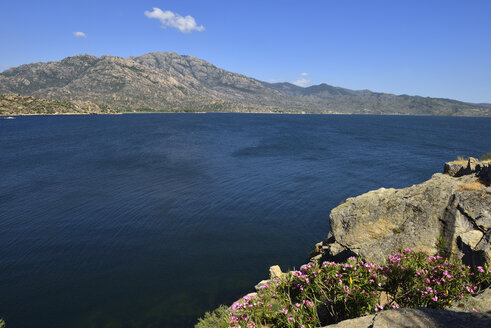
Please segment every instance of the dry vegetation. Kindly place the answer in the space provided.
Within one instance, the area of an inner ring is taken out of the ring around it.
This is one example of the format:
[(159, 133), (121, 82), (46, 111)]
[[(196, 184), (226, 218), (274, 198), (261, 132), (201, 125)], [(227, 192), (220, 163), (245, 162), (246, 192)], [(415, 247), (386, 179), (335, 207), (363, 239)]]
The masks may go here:
[(457, 191), (476, 191), (485, 188), (485, 186), (480, 180), (476, 180), (476, 181), (469, 183), (464, 183), (459, 186), (459, 190), (458, 188)]
[[(453, 164), (457, 164), (465, 166), (468, 164), (469, 158), (469, 157), (458, 156), (457, 159), (451, 162)], [(488, 153), (481, 156), (480, 161), (483, 164), (491, 164), (491, 153)]]

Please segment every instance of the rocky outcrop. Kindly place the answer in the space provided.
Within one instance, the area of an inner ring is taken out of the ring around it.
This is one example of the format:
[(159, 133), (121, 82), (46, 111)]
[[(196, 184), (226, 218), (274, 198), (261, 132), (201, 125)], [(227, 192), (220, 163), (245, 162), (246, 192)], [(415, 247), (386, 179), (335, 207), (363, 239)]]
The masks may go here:
[(475, 158), (470, 157), (466, 160), (459, 157), (459, 159), (449, 162), (444, 163), (444, 173), (454, 177), (458, 177), (476, 172), (476, 165), (481, 162)]
[(481, 265), (485, 263), (491, 264), (491, 251), (490, 247), (491, 235), (491, 194), (480, 191), (460, 191), (452, 195), (450, 203), (446, 208), (442, 221), (440, 221), (443, 227), (442, 232), (443, 239), (447, 241), (443, 248), (445, 253), (451, 257), (461, 259), (466, 264), (471, 265)]
[(477, 159), (470, 156), (467, 160), (463, 159), (459, 159), (455, 161), (448, 162), (444, 164), (444, 173), (454, 177), (458, 177), (471, 174), (478, 176), (483, 183), (489, 185), (491, 182), (491, 170), (490, 168), (491, 160), (480, 161)]
[(435, 310), (427, 308), (420, 308), (414, 309), (404, 308), (385, 311), (378, 313), (358, 318), (347, 320), (331, 325), (324, 327), (325, 328), (408, 328), (446, 327), (463, 328), (471, 327), (476, 328), (486, 328), (491, 326), (491, 315), (483, 313), (477, 313), (459, 312), (440, 310)]
[(465, 165), (452, 162), (445, 165), (445, 174), (436, 174), (426, 182), (403, 189), (381, 189), (351, 198), (331, 211), (330, 218), (331, 232), (326, 240), (316, 245), (316, 249), (311, 257), (312, 261), (327, 260), (342, 261), (353, 255), (359, 256), (370, 262), (384, 263), (387, 255), (396, 253), (401, 249), (407, 248), (424, 251), (432, 255), (442, 252), (454, 259), (460, 259), (466, 264), (480, 265), (491, 262), (491, 193), (486, 186), (490, 163), (469, 159)]

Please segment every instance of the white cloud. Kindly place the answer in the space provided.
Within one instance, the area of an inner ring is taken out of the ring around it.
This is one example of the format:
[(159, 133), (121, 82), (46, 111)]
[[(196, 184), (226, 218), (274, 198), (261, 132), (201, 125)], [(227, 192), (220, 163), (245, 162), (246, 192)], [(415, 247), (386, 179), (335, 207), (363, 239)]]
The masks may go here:
[(77, 37), (87, 38), (87, 36), (84, 32), (76, 31), (77, 32), (73, 32), (73, 34), (76, 38)]
[(306, 77), (304, 76), (309, 76), (307, 75), (309, 74), (304, 72), (299, 75)]
[(278, 79), (271, 79), (267, 81), (271, 83), (279, 82), (282, 80)]
[(302, 79), (299, 79), (294, 82), (292, 82), (296, 85), (304, 87), (305, 86), (311, 81), (309, 80), (304, 78), (300, 78)]
[(188, 15), (184, 17), (178, 14), (174, 13), (170, 11), (163, 11), (158, 8), (153, 8), (153, 11), (145, 11), (144, 14), (149, 18), (155, 18), (159, 20), (163, 29), (167, 27), (173, 27), (179, 29), (183, 33), (190, 33), (193, 31), (202, 31), (205, 29), (203, 25), (198, 26), (194, 18)]

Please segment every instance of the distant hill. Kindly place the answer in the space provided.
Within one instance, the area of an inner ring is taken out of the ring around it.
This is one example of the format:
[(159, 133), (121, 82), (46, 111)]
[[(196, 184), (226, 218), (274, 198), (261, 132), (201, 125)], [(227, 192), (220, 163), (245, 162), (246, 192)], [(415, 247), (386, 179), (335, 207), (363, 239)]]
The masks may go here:
[(109, 106), (120, 112), (129, 111), (153, 111), (276, 112), (340, 113), (452, 115), (491, 116), (491, 104), (472, 104), (449, 99), (429, 98), (371, 92), (367, 90), (351, 90), (322, 84), (304, 88), (288, 83), (267, 83), (219, 68), (208, 62), (192, 56), (183, 56), (176, 53), (155, 52), (136, 57), (125, 58), (110, 56), (79, 55), (54, 62), (28, 64), (6, 70), (0, 74), (0, 94), (12, 93), (56, 100), (81, 100), (90, 101), (100, 106)]
[(9, 115), (60, 114), (105, 114), (116, 113), (107, 106), (99, 106), (89, 101), (67, 100), (53, 100), (41, 99), (30, 96), (23, 96), (11, 94), (4, 95), (0, 95), (0, 115)]

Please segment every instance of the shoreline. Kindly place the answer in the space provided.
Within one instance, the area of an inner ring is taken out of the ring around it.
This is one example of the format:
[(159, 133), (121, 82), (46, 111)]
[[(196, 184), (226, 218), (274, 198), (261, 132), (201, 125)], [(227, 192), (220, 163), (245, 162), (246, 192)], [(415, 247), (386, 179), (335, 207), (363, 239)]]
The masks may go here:
[(380, 114), (382, 113), (339, 113), (335, 112), (331, 113), (322, 113), (300, 112), (296, 113), (292, 112), (270, 112), (266, 111), (262, 112), (190, 112), (186, 111), (166, 112), (153, 111), (155, 112), (127, 112), (105, 113), (56, 113), (52, 114), (44, 113), (24, 113), (0, 115), (0, 119), (7, 119), (7, 117), (34, 116), (86, 116), (109, 115), (124, 115), (147, 114), (254, 114), (287, 115), (320, 115), (353, 116), (396, 116), (419, 117), (444, 117), (467, 118), (491, 118), (491, 116), (449, 115), (440, 115), (418, 114), (388, 113)]

